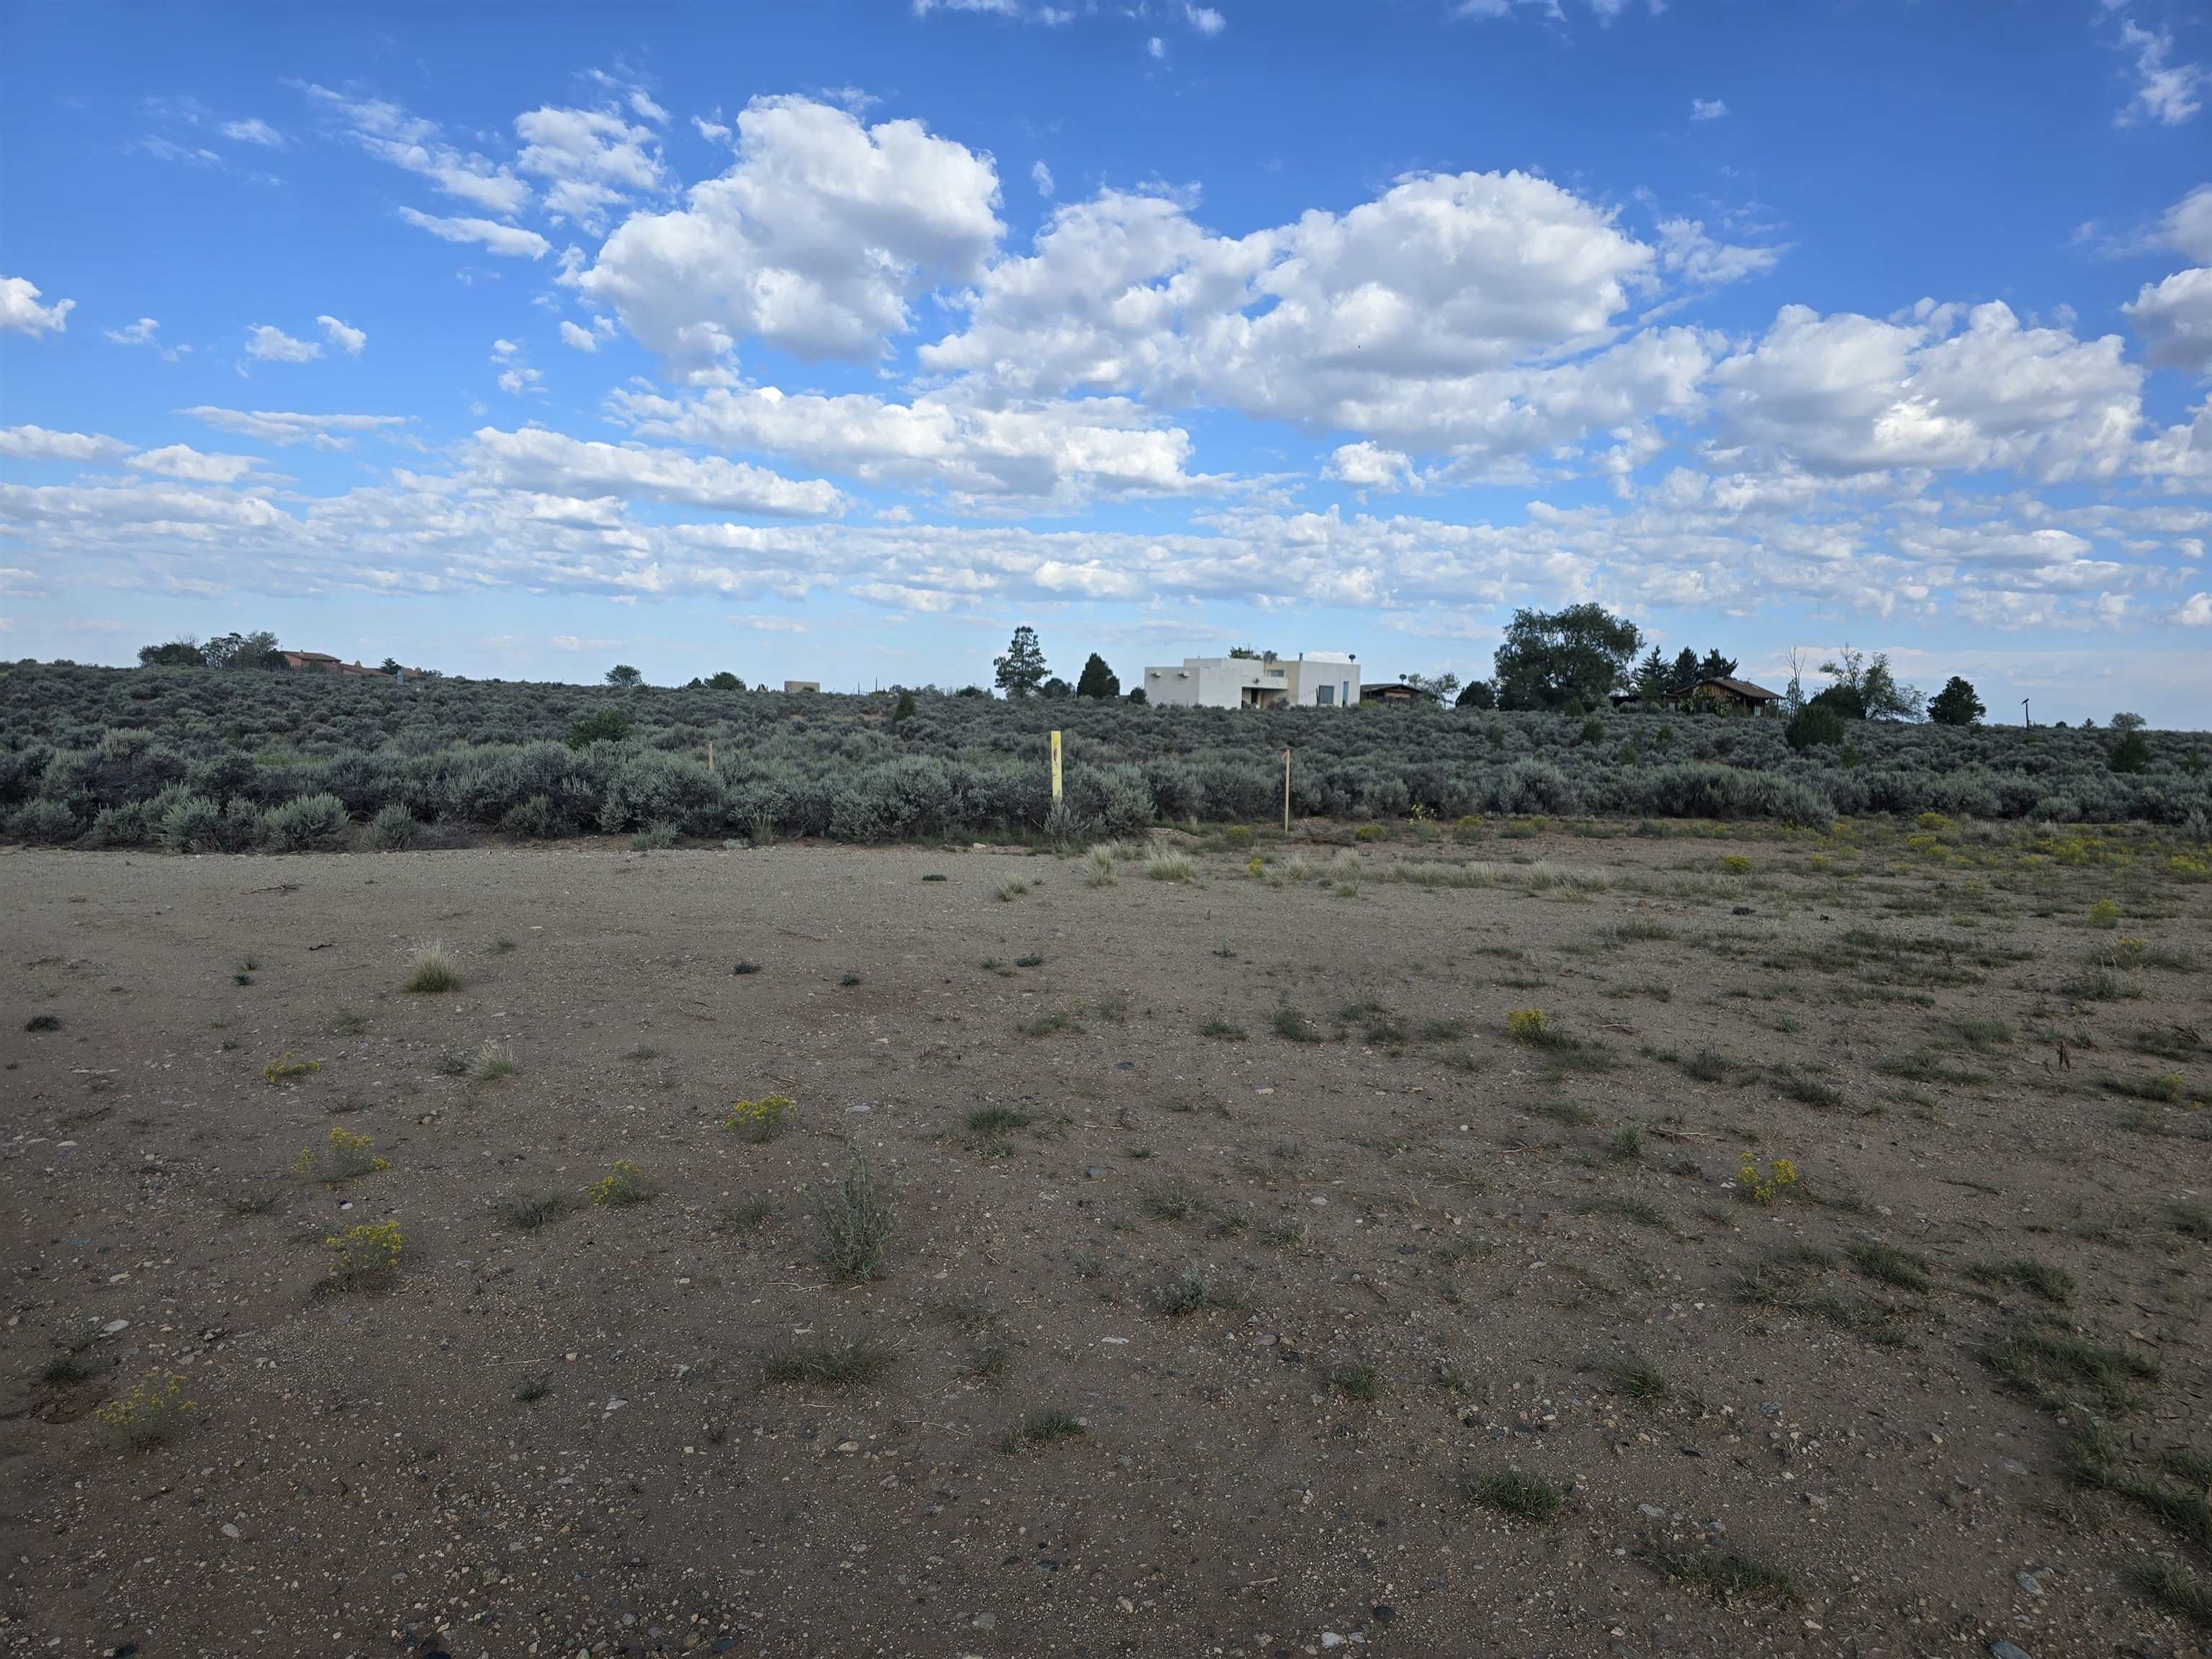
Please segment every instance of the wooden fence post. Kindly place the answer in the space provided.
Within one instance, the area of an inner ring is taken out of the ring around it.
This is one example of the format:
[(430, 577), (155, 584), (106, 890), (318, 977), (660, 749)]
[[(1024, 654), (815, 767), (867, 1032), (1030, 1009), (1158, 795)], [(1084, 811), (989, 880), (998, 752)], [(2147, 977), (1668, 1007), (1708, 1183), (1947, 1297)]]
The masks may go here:
[(1291, 750), (1287, 746), (1284, 751), (1284, 830), (1287, 835), (1291, 827)]

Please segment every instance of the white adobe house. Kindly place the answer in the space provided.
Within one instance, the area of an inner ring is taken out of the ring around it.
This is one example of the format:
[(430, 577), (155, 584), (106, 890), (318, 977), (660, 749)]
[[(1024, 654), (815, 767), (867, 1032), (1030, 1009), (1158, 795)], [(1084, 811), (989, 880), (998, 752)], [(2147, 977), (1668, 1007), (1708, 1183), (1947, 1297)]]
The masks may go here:
[(1286, 659), (1269, 652), (1257, 658), (1186, 658), (1180, 665), (1146, 666), (1143, 683), (1148, 702), (1153, 705), (1224, 708), (1315, 707), (1350, 707), (1360, 702), (1360, 666), (1351, 653), (1313, 652)]

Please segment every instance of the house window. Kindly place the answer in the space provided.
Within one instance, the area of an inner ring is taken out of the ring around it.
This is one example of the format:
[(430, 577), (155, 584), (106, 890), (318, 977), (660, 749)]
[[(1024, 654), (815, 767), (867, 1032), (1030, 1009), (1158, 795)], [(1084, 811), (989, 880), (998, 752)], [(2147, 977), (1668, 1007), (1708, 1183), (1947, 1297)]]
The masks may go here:
[(1324, 683), (1316, 688), (1316, 706), (1333, 706), (1335, 688)]

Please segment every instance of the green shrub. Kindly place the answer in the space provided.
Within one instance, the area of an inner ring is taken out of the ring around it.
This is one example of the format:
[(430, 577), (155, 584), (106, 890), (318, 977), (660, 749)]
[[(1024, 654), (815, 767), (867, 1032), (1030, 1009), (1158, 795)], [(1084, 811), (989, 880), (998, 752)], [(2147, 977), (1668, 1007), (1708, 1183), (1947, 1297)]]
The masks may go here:
[(179, 854), (201, 854), (223, 849), (222, 814), (216, 804), (205, 797), (185, 793), (168, 803), (155, 823), (155, 836), (162, 846)]
[(1808, 704), (1791, 718), (1784, 729), (1784, 740), (1792, 750), (1801, 752), (1814, 745), (1835, 746), (1843, 743), (1847, 732), (1844, 715), (1833, 707), (1816, 702)]
[(578, 720), (569, 726), (566, 738), (567, 745), (573, 750), (584, 750), (599, 742), (620, 742), (629, 737), (633, 729), (631, 715), (621, 707), (605, 707)]
[(349, 821), (344, 805), (337, 796), (326, 793), (297, 798), (268, 811), (262, 819), (263, 844), (274, 852), (294, 852), (324, 849), (336, 845), (346, 832)]
[(75, 814), (58, 801), (40, 800), (21, 808), (9, 821), (9, 834), (17, 840), (33, 845), (64, 845), (75, 842), (82, 830)]
[(368, 831), (371, 845), (383, 850), (403, 850), (412, 845), (419, 831), (419, 825), (412, 812), (405, 805), (394, 802), (381, 807), (369, 822)]

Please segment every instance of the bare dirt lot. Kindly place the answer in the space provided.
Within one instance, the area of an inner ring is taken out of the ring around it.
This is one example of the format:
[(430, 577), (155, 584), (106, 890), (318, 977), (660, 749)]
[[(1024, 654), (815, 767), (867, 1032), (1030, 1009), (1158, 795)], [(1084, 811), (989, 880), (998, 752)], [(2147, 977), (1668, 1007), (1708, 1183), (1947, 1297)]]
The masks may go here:
[[(2135, 833), (1935, 824), (1810, 834), (1571, 835), (1529, 825), (1334, 847), (1175, 836), (1183, 863), (975, 849), (527, 848), (295, 859), (0, 853), (7, 1012), (0, 1193), (8, 1297), (0, 1414), (1, 1638), (15, 1652), (264, 1655), (1653, 1653), (2165, 1655), (2203, 1650), (2212, 1462), (2211, 894), (2202, 852)], [(876, 1275), (840, 1278), (823, 1223), (843, 1218), (844, 1268), (866, 1273), (871, 1203), (891, 1221)], [(459, 988), (408, 993), (413, 951), (451, 946)]]

